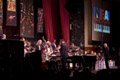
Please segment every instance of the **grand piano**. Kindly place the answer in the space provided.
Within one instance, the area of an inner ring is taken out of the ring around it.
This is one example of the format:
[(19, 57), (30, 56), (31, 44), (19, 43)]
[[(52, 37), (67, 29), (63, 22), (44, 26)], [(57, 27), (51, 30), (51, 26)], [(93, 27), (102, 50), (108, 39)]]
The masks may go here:
[[(95, 69), (95, 65), (97, 58), (96, 60), (96, 56), (86, 55), (71, 55), (73, 56), (69, 56), (67, 59), (67, 65), (68, 69), (70, 69), (70, 65), (72, 62), (73, 66), (72, 69), (76, 69), (76, 65), (80, 66), (79, 67), (80, 70), (80, 68), (83, 69), (87, 67), (89, 67), (91, 69)], [(51, 56), (50, 62), (51, 61), (60, 62), (61, 60), (60, 51), (59, 54), (58, 52), (56, 56)], [(55, 54), (56, 54), (56, 53), (55, 52)]]
[(89, 67), (90, 69), (94, 69), (96, 60), (96, 56), (87, 56), (84, 55), (80, 56), (70, 56), (67, 58), (68, 68), (71, 68), (69, 67), (70, 63), (73, 63), (73, 69), (77, 68), (76, 67), (76, 64), (78, 64), (79, 68), (85, 69), (83, 68)]

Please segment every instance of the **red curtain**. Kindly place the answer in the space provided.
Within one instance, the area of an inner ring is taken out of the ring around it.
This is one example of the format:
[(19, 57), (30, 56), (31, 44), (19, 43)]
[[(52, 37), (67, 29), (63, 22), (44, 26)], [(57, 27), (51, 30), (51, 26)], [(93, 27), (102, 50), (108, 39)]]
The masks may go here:
[(58, 36), (59, 30), (59, 13), (58, 0), (42, 0), (43, 2), (44, 16), (45, 31), (47, 39), (47, 40), (51, 41), (55, 40), (54, 39), (58, 41), (59, 34)]
[(69, 46), (70, 37), (69, 22), (69, 14), (65, 8), (64, 7), (66, 0), (42, 0), (43, 2), (44, 16), (45, 31), (47, 39), (50, 41), (53, 41), (51, 40), (56, 39), (58, 41), (59, 37), (59, 33), (60, 31), (59, 29), (61, 25), (61, 33), (62, 39), (64, 39)]
[(65, 40), (68, 45), (69, 45), (70, 39), (70, 33), (69, 24), (70, 26), (69, 19), (69, 15), (68, 11), (64, 8), (64, 6), (66, 2), (66, 0), (59, 0), (60, 9), (60, 13), (61, 25), (61, 35), (64, 40)]

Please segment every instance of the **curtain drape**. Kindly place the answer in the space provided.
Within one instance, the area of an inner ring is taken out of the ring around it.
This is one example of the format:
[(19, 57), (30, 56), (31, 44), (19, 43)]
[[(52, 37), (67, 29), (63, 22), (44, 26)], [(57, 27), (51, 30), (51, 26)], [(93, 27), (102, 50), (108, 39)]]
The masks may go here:
[[(70, 35), (69, 24), (69, 14), (65, 8), (64, 7), (66, 0), (42, 0), (43, 2), (44, 16), (45, 31), (47, 39), (47, 40), (51, 41), (55, 39), (57, 40), (61, 38), (59, 38), (59, 32), (61, 35), (62, 39), (64, 39), (69, 46), (70, 39)], [(61, 34), (60, 32), (61, 30)]]
[(70, 32), (69, 25), (70, 27), (69, 18), (69, 12), (64, 8), (65, 2), (66, 4), (66, 0), (59, 0), (60, 12), (60, 18), (61, 22), (60, 20), (61, 24), (61, 35), (64, 40), (65, 40), (68, 45), (69, 45), (70, 39)]
[(58, 0), (43, 0), (43, 4), (44, 14), (44, 21), (45, 31), (47, 39), (48, 40), (52, 42), (54, 39), (57, 40), (58, 40), (59, 34), (58, 35), (59, 29), (59, 13)]

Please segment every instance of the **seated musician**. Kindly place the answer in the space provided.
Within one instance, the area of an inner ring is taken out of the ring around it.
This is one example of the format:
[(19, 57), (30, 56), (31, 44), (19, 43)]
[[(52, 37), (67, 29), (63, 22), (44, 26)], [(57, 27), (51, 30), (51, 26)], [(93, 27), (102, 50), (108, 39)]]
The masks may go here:
[(24, 58), (26, 55), (27, 51), (26, 47), (27, 49), (27, 42), (25, 38), (23, 37), (19, 40), (22, 41), (23, 41), (24, 45)]
[(101, 55), (100, 51), (97, 55), (97, 60), (95, 66), (95, 70), (97, 70), (106, 69), (105, 60), (103, 55)]
[(90, 51), (91, 56), (96, 56), (96, 52), (92, 51)]
[(53, 53), (52, 56), (60, 56), (61, 54), (60, 55), (60, 50), (61, 46), (59, 44), (54, 51), (53, 49)]
[(75, 45), (74, 43), (71, 43), (69, 50), (72, 50), (70, 51), (75, 52), (79, 50), (80, 49), (76, 46)]
[(48, 40), (47, 42), (47, 46), (46, 44), (45, 49), (46, 61), (48, 61), (49, 60), (51, 55), (53, 52), (51, 45), (51, 44)]
[(79, 55), (84, 55), (84, 50), (80, 49), (79, 51)]
[(27, 42), (25, 38), (23, 37), (19, 40), (24, 42), (24, 49), (27, 45)]
[(91, 50), (87, 50), (86, 52), (85, 50), (85, 56), (91, 56)]
[(32, 47), (31, 42), (27, 42), (26, 49), (28, 53), (30, 53), (35, 52), (35, 48)]
[(56, 52), (60, 52), (60, 45), (58, 45), (55, 50)]
[(44, 37), (43, 35), (42, 38), (42, 44), (44, 48), (46, 44), (47, 46), (47, 42), (45, 38)]
[(103, 61), (104, 59), (104, 57), (100, 54), (102, 53), (98, 53), (97, 56), (97, 61)]
[(76, 44), (72, 43), (71, 43), (69, 50), (70, 53), (72, 53), (72, 55), (78, 54), (78, 51), (81, 49), (78, 47), (74, 45)]

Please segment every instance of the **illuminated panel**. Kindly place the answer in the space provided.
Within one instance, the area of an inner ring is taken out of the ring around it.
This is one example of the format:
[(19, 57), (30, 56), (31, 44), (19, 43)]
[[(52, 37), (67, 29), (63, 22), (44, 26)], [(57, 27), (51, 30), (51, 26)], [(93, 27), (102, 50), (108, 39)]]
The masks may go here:
[(110, 33), (110, 11), (99, 8), (95, 7), (93, 7), (94, 9), (93, 8), (94, 16), (93, 15), (94, 19), (93, 17), (94, 24), (93, 22), (94, 31), (98, 32), (102, 32), (103, 29), (103, 33)]
[(38, 17), (37, 28), (37, 32), (43, 33), (43, 10), (44, 9), (40, 8), (38, 10)]
[(11, 26), (17, 26), (17, 21), (16, 8), (16, 0), (7, 0), (7, 21), (6, 25)]
[(2, 35), (3, 31), (3, 27), (2, 29), (3, 23), (3, 0), (0, 0), (0, 35)]
[(20, 8), (21, 15), (20, 18), (20, 36), (23, 37), (34, 38), (34, 0), (21, 0), (20, 5), (21, 10)]
[(111, 26), (110, 21), (111, 23), (110, 10), (110, 3), (108, 2), (106, 2), (102, 0), (92, 0), (92, 30), (91, 28), (92, 32), (92, 40), (95, 41), (110, 41), (111, 39)]

